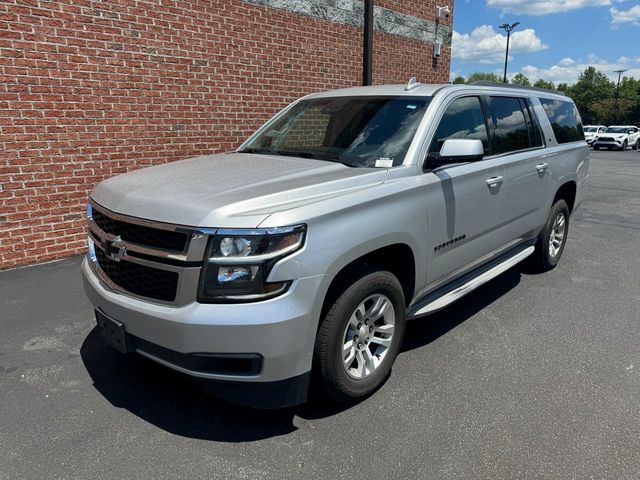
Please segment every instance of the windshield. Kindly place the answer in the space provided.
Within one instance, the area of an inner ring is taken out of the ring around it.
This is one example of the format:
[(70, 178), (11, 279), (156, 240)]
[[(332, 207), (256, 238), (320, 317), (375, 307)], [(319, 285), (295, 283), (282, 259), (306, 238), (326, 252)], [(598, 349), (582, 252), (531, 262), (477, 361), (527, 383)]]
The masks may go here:
[(627, 133), (628, 129), (629, 128), (623, 127), (610, 127), (606, 129), (605, 132), (610, 133)]
[(242, 152), (276, 155), (288, 155), (340, 162), (351, 167), (389, 167), (401, 165), (431, 98), (395, 97), (332, 97), (300, 101), (272, 125), (246, 145)]
[(592, 133), (597, 131), (597, 128), (595, 127), (584, 127), (584, 132), (588, 133)]

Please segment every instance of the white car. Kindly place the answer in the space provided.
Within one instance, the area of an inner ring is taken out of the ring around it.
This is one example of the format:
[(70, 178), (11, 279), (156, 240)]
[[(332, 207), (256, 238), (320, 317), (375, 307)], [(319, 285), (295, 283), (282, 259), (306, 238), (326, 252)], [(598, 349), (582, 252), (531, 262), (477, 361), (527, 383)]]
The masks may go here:
[(636, 148), (640, 148), (640, 128), (630, 125), (625, 126), (611, 126), (606, 129), (604, 133), (600, 134), (592, 144), (594, 150), (598, 150), (601, 148), (625, 150), (629, 147)]
[(603, 125), (588, 125), (583, 128), (586, 144), (591, 145), (600, 134), (606, 131), (607, 127)]

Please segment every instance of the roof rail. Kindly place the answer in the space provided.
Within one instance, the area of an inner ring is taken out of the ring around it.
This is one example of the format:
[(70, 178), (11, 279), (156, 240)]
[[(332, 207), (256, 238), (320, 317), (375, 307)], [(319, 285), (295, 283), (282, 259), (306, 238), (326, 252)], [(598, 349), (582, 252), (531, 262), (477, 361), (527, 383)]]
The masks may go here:
[(404, 90), (406, 91), (410, 91), (422, 85), (421, 83), (417, 82), (417, 79), (414, 75), (408, 82)]
[(553, 94), (558, 95), (565, 96), (569, 96), (562, 91), (549, 89), (530, 86), (523, 86), (511, 84), (491, 82), (489, 81), (476, 81), (469, 84), (471, 85), (499, 87), (504, 88), (521, 89)]

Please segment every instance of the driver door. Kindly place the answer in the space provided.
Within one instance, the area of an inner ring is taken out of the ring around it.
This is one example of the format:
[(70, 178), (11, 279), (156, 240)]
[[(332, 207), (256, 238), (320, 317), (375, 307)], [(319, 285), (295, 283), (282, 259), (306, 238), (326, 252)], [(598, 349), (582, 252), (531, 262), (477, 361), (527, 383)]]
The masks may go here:
[(428, 257), (426, 277), (430, 290), (472, 269), (487, 260), (497, 247), (497, 240), (494, 232), (498, 227), (505, 190), (504, 186), (505, 170), (502, 158), (486, 158), (490, 151), (488, 129), (483, 103), (478, 95), (454, 98), (446, 107), (429, 148), (430, 154), (438, 153), (444, 141), (451, 138), (460, 139), (464, 138), (481, 140), (485, 148), (485, 158), (479, 161), (439, 167), (426, 174), (426, 201), (428, 220)]

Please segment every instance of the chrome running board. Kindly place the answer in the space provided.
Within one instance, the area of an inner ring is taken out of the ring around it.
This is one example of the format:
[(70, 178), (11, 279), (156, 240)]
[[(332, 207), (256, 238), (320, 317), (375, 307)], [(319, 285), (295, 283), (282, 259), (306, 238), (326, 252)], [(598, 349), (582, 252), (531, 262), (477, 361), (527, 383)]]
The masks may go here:
[(409, 310), (408, 319), (428, 314), (433, 313), (451, 304), (477, 288), (498, 276), (517, 264), (533, 253), (536, 248), (533, 246), (529, 246), (486, 271), (474, 277), (450, 291), (438, 296), (424, 305), (420, 306), (415, 311)]

